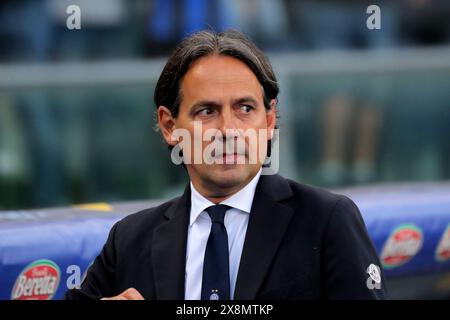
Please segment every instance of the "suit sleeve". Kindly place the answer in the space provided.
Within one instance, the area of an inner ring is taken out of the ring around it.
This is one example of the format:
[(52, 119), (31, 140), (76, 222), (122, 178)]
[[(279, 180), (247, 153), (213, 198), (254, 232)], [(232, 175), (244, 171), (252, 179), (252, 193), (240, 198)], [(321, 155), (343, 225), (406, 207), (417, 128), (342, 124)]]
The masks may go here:
[(66, 300), (85, 300), (98, 299), (115, 295), (114, 289), (114, 279), (116, 264), (116, 257), (115, 240), (117, 229), (116, 231), (119, 222), (112, 227), (107, 240), (101, 251), (88, 271), (86, 277), (82, 283), (80, 289), (71, 289), (66, 292), (64, 298)]
[[(325, 290), (327, 299), (362, 299), (369, 300), (386, 298), (386, 284), (383, 271), (376, 251), (368, 233), (362, 217), (358, 208), (353, 201), (347, 197), (343, 196), (336, 204), (330, 216), (326, 233), (325, 238), (324, 258), (325, 262)], [(374, 270), (374, 266), (379, 270), (372, 273), (372, 277), (369, 275), (368, 270)], [(373, 279), (379, 280), (376, 283)]]

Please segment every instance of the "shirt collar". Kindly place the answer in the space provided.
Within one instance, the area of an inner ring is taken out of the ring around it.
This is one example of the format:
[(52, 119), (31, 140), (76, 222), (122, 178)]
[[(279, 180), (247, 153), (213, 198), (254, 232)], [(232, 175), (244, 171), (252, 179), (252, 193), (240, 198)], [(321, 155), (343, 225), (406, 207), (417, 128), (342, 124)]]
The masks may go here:
[[(240, 210), (246, 213), (250, 213), (257, 184), (259, 180), (261, 174), (262, 168), (258, 172), (246, 186), (230, 197), (221, 202), (220, 204), (224, 204), (229, 206)], [(191, 193), (191, 198), (190, 225), (191, 226), (205, 209), (216, 204), (207, 199), (196, 190), (191, 181), (190, 183)]]

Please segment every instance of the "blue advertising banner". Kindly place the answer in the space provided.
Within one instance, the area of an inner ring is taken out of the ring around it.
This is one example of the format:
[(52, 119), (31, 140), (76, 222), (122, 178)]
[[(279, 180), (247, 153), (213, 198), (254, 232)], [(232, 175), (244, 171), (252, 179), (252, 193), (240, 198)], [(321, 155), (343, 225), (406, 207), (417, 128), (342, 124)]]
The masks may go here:
[[(114, 223), (129, 214), (157, 205), (156, 201), (145, 201), (115, 204), (104, 203), (76, 206), (68, 208), (21, 211), (0, 211), (0, 299), (62, 299), (65, 291), (81, 282), (88, 268), (103, 247), (110, 229)], [(388, 278), (417, 276), (450, 272), (450, 183), (445, 183), (432, 184), (381, 185), (338, 190), (337, 192), (349, 196), (359, 207), (367, 228), (379, 255)]]

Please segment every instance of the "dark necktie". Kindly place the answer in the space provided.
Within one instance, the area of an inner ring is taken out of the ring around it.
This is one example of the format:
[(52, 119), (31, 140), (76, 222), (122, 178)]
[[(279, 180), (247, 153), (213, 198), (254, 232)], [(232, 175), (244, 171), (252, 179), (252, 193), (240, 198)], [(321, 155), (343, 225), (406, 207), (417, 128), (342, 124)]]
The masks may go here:
[(229, 260), (228, 241), (227, 232), (224, 223), (225, 212), (231, 207), (225, 205), (219, 204), (207, 208), (206, 210), (211, 218), (212, 224), (211, 229), (206, 248), (204, 260), (202, 285), (201, 300), (230, 300)]

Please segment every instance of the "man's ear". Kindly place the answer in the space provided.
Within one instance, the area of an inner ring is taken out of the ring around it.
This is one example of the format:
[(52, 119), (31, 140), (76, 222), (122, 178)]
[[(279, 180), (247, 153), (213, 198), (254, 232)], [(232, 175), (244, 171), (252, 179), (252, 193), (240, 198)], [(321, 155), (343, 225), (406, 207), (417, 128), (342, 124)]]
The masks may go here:
[(172, 116), (171, 112), (167, 107), (163, 106), (159, 106), (157, 110), (157, 112), (158, 126), (167, 144), (171, 146), (175, 146), (177, 143), (177, 141), (172, 139), (172, 134), (175, 128), (175, 120)]
[(274, 130), (276, 126), (277, 116), (276, 118), (277, 110), (277, 101), (276, 99), (272, 99), (270, 102), (270, 110), (266, 112), (267, 126), (270, 136), (269, 135), (269, 140), (273, 138), (273, 128)]

